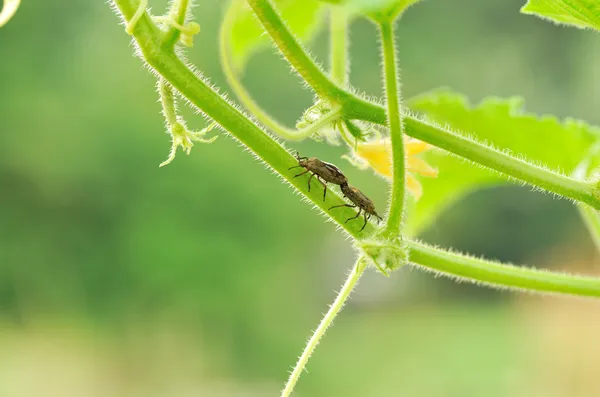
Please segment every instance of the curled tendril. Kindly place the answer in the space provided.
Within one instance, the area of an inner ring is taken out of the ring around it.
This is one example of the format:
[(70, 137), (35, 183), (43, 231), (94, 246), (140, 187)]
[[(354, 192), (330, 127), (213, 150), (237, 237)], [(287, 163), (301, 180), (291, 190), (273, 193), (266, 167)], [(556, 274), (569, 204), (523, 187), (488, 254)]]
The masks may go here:
[(20, 0), (4, 0), (2, 8), (0, 12), (0, 27), (4, 26), (15, 14), (20, 4)]
[(166, 160), (158, 166), (162, 167), (172, 162), (175, 158), (178, 147), (181, 147), (184, 152), (189, 155), (194, 144), (194, 142), (211, 143), (217, 139), (217, 135), (209, 139), (204, 139), (203, 136), (214, 128), (217, 124), (214, 122), (200, 131), (191, 131), (187, 129), (183, 120), (179, 117), (177, 122), (169, 128), (169, 132), (172, 138), (172, 146), (167, 160)]
[(133, 35), (134, 30), (136, 25), (143, 15), (148, 5), (148, 0), (141, 0), (139, 5), (136, 11), (130, 20), (127, 24), (125, 30), (127, 34), (132, 35)]
[(199, 24), (195, 22), (190, 22), (183, 25), (179, 24), (172, 16), (157, 16), (152, 19), (157, 22), (166, 26), (172, 27), (180, 31), (181, 35), (179, 40), (184, 46), (189, 47), (193, 47), (193, 37), (199, 33), (201, 29)]

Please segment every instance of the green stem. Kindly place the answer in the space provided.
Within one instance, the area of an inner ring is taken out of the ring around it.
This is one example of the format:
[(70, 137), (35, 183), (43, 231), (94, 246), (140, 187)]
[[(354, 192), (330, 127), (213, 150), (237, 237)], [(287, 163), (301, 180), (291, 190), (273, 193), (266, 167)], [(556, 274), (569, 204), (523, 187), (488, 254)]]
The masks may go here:
[(512, 178), (526, 182), (532, 185), (537, 186), (554, 193), (587, 203), (600, 209), (600, 199), (594, 195), (593, 185), (587, 182), (560, 174), (527, 162), (495, 149), (476, 142), (465, 137), (417, 119), (407, 119), (404, 124), (406, 134), (417, 139), (421, 140), (504, 174)]
[(345, 283), (339, 292), (334, 302), (330, 307), (311, 337), (293, 370), (280, 397), (289, 397), (295, 386), (311, 355), (338, 313), (340, 312), (363, 273), (366, 268), (366, 263), (362, 257), (357, 260), (354, 268), (349, 275)]
[[(596, 209), (600, 209), (600, 192), (596, 192), (591, 184), (554, 172), (504, 153), (438, 126), (433, 125), (407, 114), (404, 120), (404, 134), (444, 149), (449, 152), (504, 174), (510, 178), (514, 178), (554, 193), (587, 203)], [(279, 49), (294, 68), (319, 95), (338, 102), (342, 107), (343, 118), (358, 119), (383, 125), (387, 124), (386, 110), (382, 107), (358, 97), (340, 88), (324, 74), (293, 36), (273, 7), (269, 0), (247, 0), (254, 10), (258, 18)]]
[(399, 104), (400, 100), (399, 85), (397, 71), (396, 51), (394, 41), (394, 26), (393, 22), (384, 22), (379, 25), (383, 49), (384, 67), (384, 73), (386, 100), (388, 112), (388, 124), (391, 140), (393, 175), (391, 191), (391, 198), (386, 226), (384, 233), (385, 237), (397, 237), (400, 233), (403, 216), (405, 197), (405, 165), (404, 142), (401, 117)]
[(554, 293), (593, 297), (600, 297), (600, 278), (583, 277), (523, 267), (519, 267), (453, 253), (432, 247), (418, 242), (408, 241), (407, 245), (410, 250), (410, 261), (427, 270), (463, 280), (490, 285), (496, 287), (548, 293)]
[(348, 57), (348, 29), (349, 17), (348, 13), (344, 7), (332, 7), (330, 13), (330, 20), (329, 24), (330, 30), (330, 72), (332, 80), (344, 88), (348, 83), (349, 62)]
[(228, 43), (229, 36), (235, 16), (235, 7), (229, 7), (224, 19), (220, 32), (219, 38), (220, 56), (224, 74), (228, 83), (233, 91), (244, 106), (258, 121), (271, 131), (285, 139), (299, 141), (306, 139), (341, 117), (341, 107), (337, 106), (314, 123), (307, 127), (299, 130), (291, 129), (281, 124), (267, 113), (257, 104), (241, 82), (233, 66), (231, 54)]
[(177, 122), (177, 113), (174, 95), (172, 88), (163, 78), (158, 78), (158, 87), (159, 95), (162, 107), (163, 114), (165, 118), (168, 127), (174, 126)]
[(246, 0), (278, 48), (289, 62), (294, 65), (296, 70), (300, 75), (315, 91), (320, 97), (327, 98), (335, 102), (338, 100), (338, 96), (343, 94), (342, 89), (332, 82), (325, 73), (311, 58), (306, 51), (289, 30), (269, 0)]

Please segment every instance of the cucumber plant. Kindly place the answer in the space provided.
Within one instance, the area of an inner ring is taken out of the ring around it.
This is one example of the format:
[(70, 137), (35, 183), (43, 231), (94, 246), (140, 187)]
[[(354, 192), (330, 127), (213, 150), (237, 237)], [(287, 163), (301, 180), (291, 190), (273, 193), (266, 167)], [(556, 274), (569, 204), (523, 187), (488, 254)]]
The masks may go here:
[[(222, 65), (229, 84), (243, 108), (220, 94), (204, 75), (185, 60), (184, 49), (191, 46), (201, 27), (193, 21), (191, 0), (171, 0), (166, 16), (151, 15), (149, 0), (110, 0), (135, 46), (137, 55), (155, 75), (167, 129), (172, 139), (171, 153), (162, 166), (172, 162), (179, 147), (189, 154), (195, 142), (208, 143), (214, 141), (203, 137), (214, 127), (233, 137), (309, 201), (353, 240), (357, 259), (337, 297), (310, 339), (286, 383), (282, 396), (290, 396), (311, 354), (364, 272), (372, 267), (386, 276), (402, 266), (410, 266), (487, 286), (541, 293), (565, 294), (594, 298), (600, 297), (600, 279), (501, 263), (429, 245), (414, 239), (414, 235), (432, 221), (440, 210), (468, 191), (503, 181), (522, 183), (571, 201), (576, 205), (596, 244), (600, 249), (600, 130), (578, 120), (568, 119), (562, 122), (551, 116), (539, 117), (523, 112), (519, 98), (489, 98), (474, 107), (461, 95), (447, 90), (439, 90), (402, 102), (394, 31), (409, 6), (417, 6), (418, 0), (235, 0), (223, 4), (227, 8), (221, 25), (220, 48)], [(389, 201), (383, 226), (368, 220), (368, 201), (351, 200), (365, 211), (365, 222), (345, 222), (351, 210), (332, 211), (335, 207), (348, 206), (339, 194), (322, 195), (287, 170), (298, 166), (298, 160), (281, 141), (300, 141), (305, 139), (317, 139), (326, 144), (342, 141), (347, 147), (349, 161), (364, 169), (368, 168), (389, 179)], [(271, 42), (315, 95), (314, 104), (301, 115), (295, 129), (283, 126), (258, 105), (239, 79), (245, 63), (255, 50)], [(366, 18), (376, 26), (380, 37), (384, 97), (380, 102), (368, 98), (349, 85), (348, 26), (352, 18)], [(579, 28), (600, 30), (600, 17), (595, 0), (529, 0), (520, 12)], [(323, 12), (327, 12), (330, 37), (330, 70), (326, 72), (300, 44), (316, 32)], [(184, 99), (209, 120), (209, 127), (199, 132), (189, 131), (177, 108), (176, 99)], [(20, 0), (5, 0), (0, 16), (0, 27), (13, 16)]]

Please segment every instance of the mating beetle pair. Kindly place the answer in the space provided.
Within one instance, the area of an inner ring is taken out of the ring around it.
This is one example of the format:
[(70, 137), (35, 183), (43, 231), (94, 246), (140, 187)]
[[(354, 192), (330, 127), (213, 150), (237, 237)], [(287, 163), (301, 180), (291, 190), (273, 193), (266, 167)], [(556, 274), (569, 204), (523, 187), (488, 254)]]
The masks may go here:
[(308, 190), (310, 191), (312, 178), (316, 176), (318, 181), (323, 185), (324, 189), (323, 201), (325, 200), (327, 189), (327, 183), (333, 183), (340, 186), (342, 193), (354, 204), (345, 204), (333, 206), (330, 209), (341, 207), (359, 208), (357, 215), (346, 220), (346, 222), (358, 218), (363, 212), (364, 216), (364, 223), (360, 231), (362, 231), (366, 226), (368, 219), (373, 215), (382, 221), (382, 219), (376, 212), (373, 202), (358, 189), (349, 185), (346, 177), (336, 166), (322, 161), (317, 158), (300, 157), (297, 152), (296, 157), (298, 161), (298, 165), (288, 169), (303, 168), (306, 170), (294, 176), (295, 178), (310, 172), (311, 175), (308, 181)]

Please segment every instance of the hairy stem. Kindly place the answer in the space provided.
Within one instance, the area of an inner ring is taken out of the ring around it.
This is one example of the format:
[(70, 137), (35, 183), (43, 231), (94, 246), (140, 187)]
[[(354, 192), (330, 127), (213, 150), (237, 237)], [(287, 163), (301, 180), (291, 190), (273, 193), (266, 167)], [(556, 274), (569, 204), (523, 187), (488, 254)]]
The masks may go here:
[(158, 78), (158, 89), (164, 117), (169, 128), (173, 126), (177, 123), (177, 113), (174, 95), (172, 88), (163, 78)]
[(342, 7), (333, 7), (330, 12), (330, 19), (329, 23), (330, 31), (330, 73), (332, 80), (342, 87), (346, 86), (348, 82), (349, 65), (348, 54), (348, 32), (349, 16), (347, 11)]
[(311, 58), (306, 51), (289, 30), (273, 6), (270, 0), (246, 0), (279, 49), (285, 57), (295, 68), (300, 75), (315, 91), (320, 97), (330, 99), (336, 102), (338, 95), (343, 92), (338, 86), (329, 79), (325, 73)]
[(311, 337), (293, 370), (280, 397), (289, 397), (295, 386), (310, 357), (321, 339), (337, 315), (342, 309), (344, 305), (366, 268), (366, 263), (362, 257), (357, 260), (354, 267), (351, 271), (346, 281), (339, 292), (334, 302), (330, 307)]
[(404, 143), (400, 110), (400, 96), (397, 69), (396, 52), (394, 40), (394, 26), (393, 22), (384, 22), (379, 25), (382, 44), (384, 63), (384, 70), (385, 90), (388, 113), (388, 125), (391, 139), (393, 175), (391, 191), (391, 198), (386, 225), (384, 233), (385, 237), (397, 237), (400, 233), (404, 210), (405, 194), (405, 164)]
[(495, 149), (481, 144), (462, 136), (429, 124), (417, 119), (407, 119), (404, 124), (406, 134), (463, 157), (513, 178), (537, 186), (554, 193), (587, 203), (600, 209), (600, 198), (595, 196), (593, 185), (588, 182), (566, 176), (527, 162)]
[(600, 279), (596, 278), (570, 275), (524, 267), (519, 267), (495, 262), (441, 250), (418, 242), (408, 241), (407, 245), (410, 251), (410, 259), (412, 263), (431, 271), (438, 272), (451, 277), (489, 285), (496, 287), (548, 293), (554, 293), (593, 297), (600, 297)]

